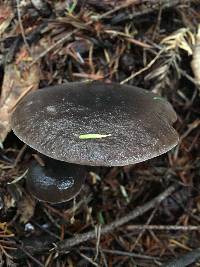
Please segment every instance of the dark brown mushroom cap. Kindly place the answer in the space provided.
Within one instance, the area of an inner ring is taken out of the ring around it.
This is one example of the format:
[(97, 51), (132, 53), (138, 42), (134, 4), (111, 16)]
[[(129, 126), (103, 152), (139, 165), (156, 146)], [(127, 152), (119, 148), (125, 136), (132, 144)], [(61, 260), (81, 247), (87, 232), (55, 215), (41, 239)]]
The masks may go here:
[(75, 197), (80, 191), (84, 182), (85, 178), (85, 171), (84, 167), (79, 165), (73, 164), (67, 164), (67, 163), (48, 158), (49, 159), (45, 158), (45, 166), (40, 166), (38, 163), (34, 162), (29, 169), (27, 174), (26, 181), (27, 186), (30, 193), (35, 197), (40, 200), (45, 201), (51, 203), (59, 203), (67, 201)]
[(58, 160), (74, 163), (88, 165), (111, 166), (121, 166), (141, 162), (159, 155), (165, 153), (176, 145), (178, 141), (178, 136), (171, 124), (176, 120), (175, 112), (170, 104), (163, 99), (148, 91), (136, 87), (114, 83), (106, 84), (102, 82), (83, 82), (79, 83), (69, 83), (62, 85), (52, 87), (48, 87), (31, 93), (24, 98), (18, 105), (12, 115), (11, 123), (14, 133), (24, 142), (41, 153)]

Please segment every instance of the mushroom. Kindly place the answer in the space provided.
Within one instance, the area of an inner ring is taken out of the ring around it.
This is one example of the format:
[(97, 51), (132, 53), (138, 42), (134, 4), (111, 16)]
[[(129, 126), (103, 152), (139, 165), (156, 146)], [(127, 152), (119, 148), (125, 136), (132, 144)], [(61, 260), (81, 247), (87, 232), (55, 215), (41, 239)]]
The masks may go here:
[(67, 201), (73, 198), (78, 194), (82, 187), (85, 175), (85, 171), (83, 167), (79, 165), (73, 164), (67, 164), (67, 163), (46, 157), (43, 157), (43, 162), (45, 162), (44, 167), (34, 162), (29, 169), (27, 174), (26, 181), (29, 192), (31, 192), (33, 196), (40, 200), (47, 202), (54, 203), (59, 203)]
[(171, 105), (164, 99), (146, 90), (134, 86), (122, 85), (115, 83), (105, 83), (98, 81), (92, 82), (81, 82), (69, 83), (46, 88), (32, 92), (26, 96), (21, 100), (12, 114), (11, 123), (14, 133), (24, 142), (39, 152), (47, 156), (56, 160), (82, 165), (103, 166), (121, 166), (138, 163), (160, 155), (172, 149), (178, 143), (178, 135), (172, 125), (176, 120), (176, 114)]

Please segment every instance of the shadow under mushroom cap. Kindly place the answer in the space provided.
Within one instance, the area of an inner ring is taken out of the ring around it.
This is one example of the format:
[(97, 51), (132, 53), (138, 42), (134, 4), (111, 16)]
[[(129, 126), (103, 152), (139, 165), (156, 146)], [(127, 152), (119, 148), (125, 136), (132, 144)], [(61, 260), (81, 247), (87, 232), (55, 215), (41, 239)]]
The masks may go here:
[(106, 84), (102, 82), (79, 82), (77, 83), (69, 83), (52, 87), (48, 87), (31, 93), (22, 99), (12, 114), (11, 123), (14, 133), (24, 142), (41, 153), (58, 160), (79, 164), (89, 165), (110, 166), (121, 166), (141, 162), (159, 155), (165, 153), (176, 145), (178, 141), (178, 134), (171, 125), (176, 119), (176, 114), (171, 105), (163, 99), (148, 91), (136, 87), (114, 83)]

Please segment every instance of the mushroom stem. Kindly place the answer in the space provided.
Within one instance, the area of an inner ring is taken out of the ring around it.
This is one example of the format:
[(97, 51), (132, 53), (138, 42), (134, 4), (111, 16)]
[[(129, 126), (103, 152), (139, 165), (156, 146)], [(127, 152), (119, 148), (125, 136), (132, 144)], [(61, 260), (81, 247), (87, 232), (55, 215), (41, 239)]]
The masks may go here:
[(75, 197), (80, 191), (84, 183), (86, 170), (84, 166), (77, 165), (75, 164), (71, 164), (56, 160), (45, 156), (43, 159), (45, 166), (42, 166), (36, 162), (33, 162), (27, 174), (27, 178), (26, 180), (28, 189), (31, 194), (38, 199), (44, 201), (55, 204), (67, 201)]

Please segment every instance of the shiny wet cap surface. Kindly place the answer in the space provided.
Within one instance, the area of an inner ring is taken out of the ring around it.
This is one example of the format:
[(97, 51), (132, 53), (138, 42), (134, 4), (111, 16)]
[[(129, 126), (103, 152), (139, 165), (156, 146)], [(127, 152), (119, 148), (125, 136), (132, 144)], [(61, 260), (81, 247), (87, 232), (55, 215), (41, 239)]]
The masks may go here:
[(51, 203), (59, 203), (67, 201), (75, 197), (80, 191), (84, 183), (85, 179), (85, 170), (83, 166), (72, 164), (68, 164), (64, 162), (54, 160), (49, 158), (45, 160), (45, 166), (41, 166), (36, 162), (32, 163), (28, 171), (26, 179), (26, 183), (29, 191), (33, 196), (40, 200), (45, 201)]

